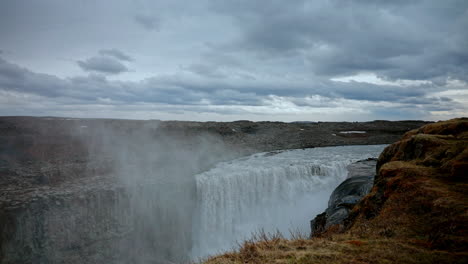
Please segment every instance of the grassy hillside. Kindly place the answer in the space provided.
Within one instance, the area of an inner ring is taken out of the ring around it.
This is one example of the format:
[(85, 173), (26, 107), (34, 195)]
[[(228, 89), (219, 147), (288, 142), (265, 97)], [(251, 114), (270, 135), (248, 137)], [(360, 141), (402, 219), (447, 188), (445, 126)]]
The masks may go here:
[(210, 258), (204, 263), (331, 263), (468, 263), (468, 119), (464, 118), (430, 124), (406, 133), (401, 140), (386, 148), (379, 158), (378, 171), (372, 191), (353, 210), (345, 226), (332, 226), (320, 237), (309, 239), (303, 237), (287, 240), (278, 235), (259, 234), (250, 241), (244, 242), (239, 250)]

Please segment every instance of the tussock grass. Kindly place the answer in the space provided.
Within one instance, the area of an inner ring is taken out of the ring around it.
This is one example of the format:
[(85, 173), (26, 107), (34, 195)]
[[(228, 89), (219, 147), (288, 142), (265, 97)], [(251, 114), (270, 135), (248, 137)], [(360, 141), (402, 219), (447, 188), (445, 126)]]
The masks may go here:
[(370, 238), (357, 240), (353, 237), (346, 234), (338, 234), (324, 238), (320, 238), (300, 240), (289, 240), (285, 239), (275, 240), (260, 243), (256, 243), (249, 241), (244, 243), (241, 249), (208, 259), (205, 263), (215, 264), (260, 263), (295, 263), (299, 264), (316, 263), (327, 263), (331, 264), (340, 263), (465, 263), (467, 255), (462, 253), (452, 253), (444, 251), (434, 251), (429, 248), (425, 241), (413, 240), (403, 240), (388, 238)]

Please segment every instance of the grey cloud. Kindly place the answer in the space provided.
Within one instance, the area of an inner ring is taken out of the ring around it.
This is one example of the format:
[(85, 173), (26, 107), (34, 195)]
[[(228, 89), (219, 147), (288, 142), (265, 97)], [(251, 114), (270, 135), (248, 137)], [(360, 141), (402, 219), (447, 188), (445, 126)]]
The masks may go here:
[(49, 97), (58, 97), (67, 87), (66, 82), (54, 76), (45, 74), (40, 74), (29, 71), (29, 70), (8, 62), (1, 58), (0, 59), (0, 89), (38, 94)]
[(112, 57), (104, 56), (94, 56), (83, 61), (80, 60), (76, 63), (85, 71), (94, 72), (98, 72), (108, 74), (117, 74), (128, 71), (128, 68), (118, 60)]
[(239, 53), (256, 54), (260, 60), (284, 57), (307, 58), (311, 72), (325, 76), (338, 76), (351, 75), (365, 71), (375, 72), (390, 79), (429, 79), (441, 77), (449, 77), (467, 80), (468, 72), (468, 35), (466, 31), (468, 24), (468, 2), (460, 0), (438, 1), (333, 1), (270, 1), (268, 5), (260, 1), (217, 1), (211, 7), (216, 11), (233, 18), (241, 31), (241, 37), (234, 42), (229, 42), (217, 47)]
[[(432, 84), (414, 85), (410, 87), (403, 87), (354, 82), (347, 83), (330, 81), (325, 79), (317, 79), (312, 82), (299, 82), (289, 83), (270, 80), (229, 79), (228, 81), (221, 79), (199, 78), (195, 79), (182, 73), (178, 75), (164, 75), (145, 79), (141, 81), (122, 81), (108, 80), (105, 76), (98, 74), (63, 79), (56, 76), (36, 73), (0, 59), (0, 89), (35, 94), (48, 97), (62, 97), (94, 102), (100, 98), (108, 98), (116, 102), (129, 103), (161, 103), (173, 105), (238, 105), (259, 106), (271, 95), (285, 97), (300, 106), (308, 105), (305, 97), (317, 95), (321, 96), (323, 104), (333, 105), (333, 101), (340, 99), (374, 102), (386, 102), (417, 106), (446, 108), (457, 107), (450, 98), (442, 97), (441, 98), (428, 96), (431, 92), (442, 91), (447, 88)], [(314, 107), (321, 107), (316, 103)]]
[(153, 15), (139, 14), (137, 15), (135, 15), (134, 18), (135, 22), (137, 23), (147, 30), (153, 30), (158, 31), (160, 28), (161, 24), (161, 20), (157, 17)]
[(228, 77), (220, 71), (218, 67), (214, 65), (200, 64), (192, 64), (187, 67), (183, 69), (199, 75), (204, 76), (211, 78), (223, 78)]
[(332, 92), (344, 98), (358, 100), (363, 100), (380, 102), (402, 102), (410, 98), (419, 98), (423, 97), (428, 93), (432, 91), (437, 91), (438, 87), (430, 85), (416, 85), (409, 87), (401, 87), (390, 85), (378, 85), (353, 81), (348, 83), (344, 83), (336, 82), (333, 86)]
[[(226, 65), (234, 57), (236, 65), (228, 66), (251, 74), (255, 79), (257, 75), (272, 74), (266, 70), (278, 72), (295, 72), (304, 76), (315, 75), (326, 78), (371, 71), (383, 78), (394, 79), (415, 79), (440, 80), (451, 78), (467, 80), (468, 35), (465, 30), (468, 26), (468, 2), (464, 0), (407, 0), (388, 1), (356, 0), (352, 1), (334, 0), (263, 1), (247, 0), (188, 1), (100, 1), (96, 3), (80, 3), (44, 0), (39, 4), (20, 1), (0, 3), (0, 33), (5, 41), (2, 48), (9, 51), (17, 46), (22, 60), (38, 64), (34, 55), (46, 53), (50, 57), (65, 57), (77, 45), (94, 49), (104, 46), (111, 47), (112, 43), (119, 43), (119, 48), (148, 55), (141, 64), (144, 72), (158, 71), (150, 66), (151, 56), (157, 56), (160, 61), (176, 61), (168, 71), (182, 65), (199, 64), (206, 59), (203, 54), (217, 59), (217, 65)], [(160, 30), (162, 20), (166, 26), (168, 34), (144, 34), (138, 27), (150, 30)], [(193, 71), (208, 77), (209, 72), (199, 67)], [(117, 58), (115, 52), (99, 53)], [(205, 47), (198, 49), (201, 43), (211, 43)]]
[(101, 55), (106, 56), (111, 56), (123, 61), (128, 61), (130, 62), (134, 60), (133, 58), (121, 51), (116, 49), (104, 49), (97, 52)]
[[(103, 1), (78, 4), (72, 1), (45, 0), (40, 2), (8, 1), (0, 3), (0, 28), (3, 56), (20, 61), (26, 68), (0, 58), (0, 91), (42, 96), (53, 101), (61, 100), (76, 104), (139, 105), (163, 104), (165, 111), (207, 111), (242, 114), (252, 107), (264, 107), (279, 97), (295, 107), (344, 107), (343, 100), (358, 101), (376, 108), (365, 108), (384, 118), (411, 118), (410, 111), (420, 116), (430, 110), (439, 111), (462, 109), (459, 113), (466, 113), (466, 107), (456, 102), (466, 102), (450, 93), (437, 93), (447, 90), (453, 80), (468, 80), (468, 2), (464, 0), (399, 0), (393, 1), (375, 0), (305, 0), (291, 1), (277, 0), (265, 1), (255, 0), (145, 1)], [(383, 80), (392, 81), (398, 79), (425, 80), (424, 84), (401, 87), (360, 82), (336, 82), (331, 78), (371, 72)], [(82, 58), (75, 63), (89, 75), (76, 77), (76, 69), (66, 61), (55, 61), (51, 58)], [(145, 30), (160, 31), (162, 21), (165, 29), (158, 34), (148, 34)], [(119, 82), (106, 77), (125, 72), (129, 72), (118, 76)], [(78, 57), (97, 50), (93, 57)], [(132, 54), (141, 54), (136, 62)], [(463, 82), (457, 89), (467, 89)], [(100, 49), (103, 47), (118, 47), (118, 49)], [(56, 75), (38, 73), (43, 70)], [(138, 81), (123, 81), (127, 78)]]

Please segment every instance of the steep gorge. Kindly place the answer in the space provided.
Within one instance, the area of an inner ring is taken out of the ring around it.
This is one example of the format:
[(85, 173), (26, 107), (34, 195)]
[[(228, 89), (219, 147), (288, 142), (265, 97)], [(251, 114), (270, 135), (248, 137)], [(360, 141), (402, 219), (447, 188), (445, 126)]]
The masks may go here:
[[(166, 260), (181, 262), (188, 260), (191, 255), (199, 256), (204, 254), (193, 253), (194, 244), (203, 245), (198, 234), (193, 229), (193, 222), (199, 221), (197, 189), (205, 189), (204, 193), (209, 193), (210, 188), (192, 176), (210, 169), (217, 163), (255, 152), (294, 147), (307, 147), (312, 145), (325, 145), (371, 143), (386, 143), (400, 133), (416, 126), (419, 122), (405, 122), (389, 123), (385, 122), (321, 124), (297, 124), (236, 122), (224, 124), (114, 120), (82, 120), (51, 118), (5, 118), (0, 124), (0, 138), (2, 146), (0, 150), (0, 178), (2, 191), (0, 195), (0, 257), (2, 263), (148, 263)], [(247, 172), (232, 179), (242, 179), (234, 191), (246, 187), (253, 191), (263, 183), (270, 182), (264, 176), (272, 174), (279, 179), (284, 177), (299, 180), (304, 176), (301, 172), (319, 176), (331, 175), (328, 187), (342, 179), (344, 164), (336, 164), (336, 174), (319, 166), (265, 164), (272, 167), (259, 177), (258, 185), (249, 185), (248, 179), (251, 175), (247, 167), (239, 167), (238, 171)], [(264, 200), (279, 198), (267, 193), (262, 199), (262, 195), (254, 195), (255, 199), (236, 200), (246, 209), (240, 216), (242, 220), (257, 208), (253, 205)], [(285, 200), (294, 204), (297, 190), (302, 192), (311, 191), (300, 184), (293, 188), (275, 193), (278, 197), (292, 195)], [(346, 134), (342, 137), (333, 136), (337, 129), (356, 130), (371, 130), (368, 134), (355, 137)], [(237, 215), (220, 211), (216, 216), (230, 218)], [(306, 227), (310, 213), (303, 218)], [(284, 181), (278, 181), (275, 186), (284, 186)], [(287, 202), (282, 209), (293, 208)], [(324, 163), (334, 160), (329, 157)], [(366, 158), (357, 156), (351, 159)]]

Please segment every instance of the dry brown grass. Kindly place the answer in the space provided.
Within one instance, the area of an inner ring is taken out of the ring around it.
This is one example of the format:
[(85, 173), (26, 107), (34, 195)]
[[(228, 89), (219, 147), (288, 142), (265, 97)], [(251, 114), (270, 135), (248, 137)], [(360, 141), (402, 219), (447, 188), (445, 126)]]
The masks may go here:
[(331, 264), (340, 263), (466, 263), (467, 257), (467, 253), (456, 253), (438, 250), (432, 250), (425, 240), (402, 240), (394, 238), (369, 238), (357, 240), (350, 240), (351, 236), (348, 234), (338, 234), (324, 238), (318, 238), (306, 240), (288, 240), (282, 239), (278, 241), (271, 242), (271, 244), (246, 242), (239, 251), (228, 253), (208, 259), (205, 263), (216, 264), (259, 263), (286, 263), (290, 264), (327, 263)]

